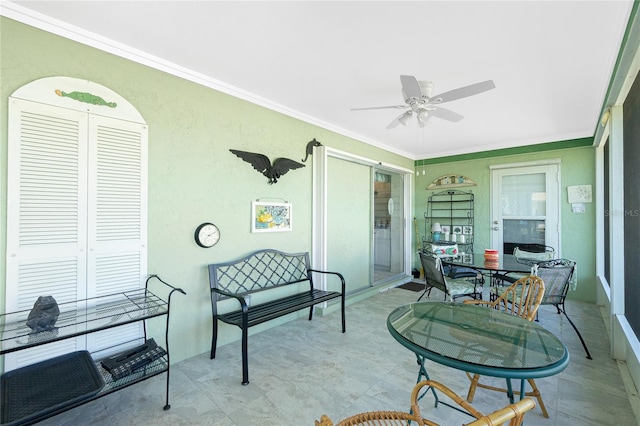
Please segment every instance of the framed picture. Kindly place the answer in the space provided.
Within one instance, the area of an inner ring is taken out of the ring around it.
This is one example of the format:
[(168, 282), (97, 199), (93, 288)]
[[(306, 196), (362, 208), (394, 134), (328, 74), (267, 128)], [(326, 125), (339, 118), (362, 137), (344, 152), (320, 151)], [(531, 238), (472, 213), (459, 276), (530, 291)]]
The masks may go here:
[(458, 235), (462, 234), (463, 228), (463, 227), (458, 225), (454, 225), (453, 228), (453, 234)]
[(461, 233), (471, 235), (473, 234), (473, 227), (471, 226), (463, 226), (463, 232)]
[(252, 204), (252, 220), (251, 233), (270, 232), (283, 232), (292, 230), (292, 204), (288, 203), (279, 203), (255, 201)]
[(450, 226), (446, 225), (442, 225), (441, 227), (441, 231), (442, 233), (446, 233), (449, 234), (450, 232)]

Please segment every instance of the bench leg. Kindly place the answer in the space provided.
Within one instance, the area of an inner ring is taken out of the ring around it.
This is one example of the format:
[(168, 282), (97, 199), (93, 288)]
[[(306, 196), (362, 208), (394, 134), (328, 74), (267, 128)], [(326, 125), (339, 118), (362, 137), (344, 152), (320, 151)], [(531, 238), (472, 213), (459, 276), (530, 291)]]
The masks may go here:
[(314, 307), (313, 304), (310, 308), (309, 315), (309, 320), (311, 321), (312, 319)]
[(217, 318), (213, 318), (212, 341), (211, 346), (210, 359), (214, 359), (215, 358), (217, 342), (217, 334), (218, 324)]
[(248, 370), (248, 327), (243, 327), (242, 332), (242, 362), (243, 376), (242, 385), (249, 385)]
[(341, 309), (342, 329), (342, 333), (345, 333), (346, 331), (345, 311), (345, 299), (344, 294), (343, 292), (341, 299)]

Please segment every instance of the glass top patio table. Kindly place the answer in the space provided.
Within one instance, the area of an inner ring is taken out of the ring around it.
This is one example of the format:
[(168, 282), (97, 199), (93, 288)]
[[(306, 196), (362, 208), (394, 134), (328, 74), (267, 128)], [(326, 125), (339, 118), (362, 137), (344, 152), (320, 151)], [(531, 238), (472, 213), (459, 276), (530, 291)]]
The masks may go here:
[(455, 266), (471, 268), (483, 271), (496, 272), (530, 273), (532, 265), (531, 260), (520, 258), (510, 254), (500, 254), (498, 261), (490, 262), (486, 261), (483, 253), (475, 253), (473, 254), (466, 254), (456, 257), (444, 257), (441, 259), (443, 264), (447, 264)]
[(510, 379), (525, 379), (551, 376), (565, 369), (569, 361), (569, 353), (566, 347), (555, 335), (536, 323), (486, 307), (446, 302), (418, 302), (396, 308), (388, 317), (387, 326), (390, 333), (401, 344), (415, 353), (421, 365), (421, 375), (428, 377), (424, 365), (425, 358), (444, 365), (464, 371), (507, 379), (510, 388)]

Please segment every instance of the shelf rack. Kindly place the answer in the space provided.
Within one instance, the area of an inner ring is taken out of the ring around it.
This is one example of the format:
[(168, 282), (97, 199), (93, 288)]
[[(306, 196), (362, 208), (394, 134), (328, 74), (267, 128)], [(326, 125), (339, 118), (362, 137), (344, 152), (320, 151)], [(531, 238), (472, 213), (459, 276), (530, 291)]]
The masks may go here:
[[(3, 405), (2, 421), (9, 420), (12, 425), (34, 423), (165, 372), (167, 373), (166, 386), (166, 401), (165, 410), (169, 410), (169, 371), (170, 367), (168, 334), (171, 297), (175, 291), (187, 295), (182, 289), (171, 286), (156, 275), (151, 275), (146, 279), (145, 288), (65, 303), (58, 304), (60, 312), (54, 330), (35, 333), (25, 324), (30, 310), (7, 313), (0, 315), (0, 355), (79, 336), (136, 322), (143, 321), (144, 339), (147, 339), (147, 320), (155, 317), (166, 316), (165, 335), (165, 345), (166, 355), (124, 377), (114, 381), (111, 376), (101, 365), (100, 360), (93, 361), (104, 382), (104, 386), (95, 395), (79, 401), (73, 400), (45, 411), (40, 416), (37, 412), (25, 418), (26, 420), (6, 418)], [(166, 300), (159, 297), (148, 289), (152, 278), (170, 288)]]
[[(449, 227), (450, 235), (448, 240), (442, 238), (437, 242), (444, 243), (457, 243), (461, 253), (473, 253), (474, 229), (474, 193), (451, 189), (435, 193), (428, 197), (427, 206), (427, 210), (424, 214), (425, 226), (423, 241), (423, 248), (428, 244), (435, 243), (431, 230), (433, 223), (439, 223), (443, 226)], [(452, 240), (454, 235), (464, 235), (464, 242)], [(465, 233), (462, 231), (471, 231)]]

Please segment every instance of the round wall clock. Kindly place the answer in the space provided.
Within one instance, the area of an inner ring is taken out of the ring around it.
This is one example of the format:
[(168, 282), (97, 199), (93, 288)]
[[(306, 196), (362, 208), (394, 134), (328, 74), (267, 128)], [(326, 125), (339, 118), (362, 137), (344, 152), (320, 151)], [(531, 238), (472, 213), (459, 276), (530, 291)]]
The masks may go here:
[(209, 248), (217, 244), (220, 238), (220, 232), (217, 226), (211, 223), (203, 223), (196, 228), (194, 236), (196, 243), (200, 246), (204, 248)]

